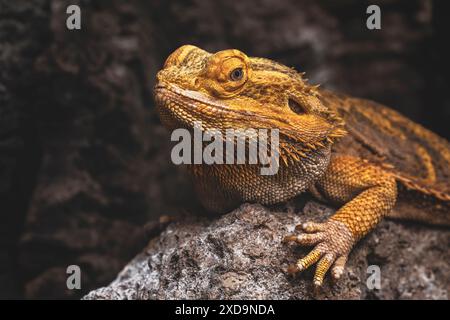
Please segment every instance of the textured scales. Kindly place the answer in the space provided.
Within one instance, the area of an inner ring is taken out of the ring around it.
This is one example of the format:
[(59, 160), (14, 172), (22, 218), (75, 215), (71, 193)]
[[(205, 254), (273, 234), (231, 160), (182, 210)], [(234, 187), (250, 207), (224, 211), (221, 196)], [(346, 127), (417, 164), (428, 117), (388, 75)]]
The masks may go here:
[(317, 263), (314, 284), (321, 285), (328, 269), (334, 278), (339, 278), (343, 272), (347, 258), (354, 244), (371, 230), (385, 216), (419, 220), (433, 224), (450, 225), (450, 146), (447, 141), (390, 109), (373, 102), (332, 93), (307, 84), (301, 74), (292, 69), (268, 59), (248, 57), (239, 50), (225, 50), (212, 54), (194, 46), (188, 45), (181, 47), (169, 56), (162, 70), (158, 72), (155, 98), (162, 123), (170, 129), (182, 127), (192, 129), (195, 121), (201, 121), (203, 130), (217, 129), (224, 133), (226, 129), (273, 128), (280, 129), (280, 168), (276, 175), (262, 176), (257, 165), (189, 165), (199, 197), (207, 209), (225, 212), (246, 201), (271, 204), (287, 200), (307, 190), (320, 200), (338, 206), (337, 212), (324, 223), (309, 222), (296, 227), (299, 233), (287, 236), (285, 240), (315, 247), (310, 253), (289, 268), (289, 272), (299, 272)]

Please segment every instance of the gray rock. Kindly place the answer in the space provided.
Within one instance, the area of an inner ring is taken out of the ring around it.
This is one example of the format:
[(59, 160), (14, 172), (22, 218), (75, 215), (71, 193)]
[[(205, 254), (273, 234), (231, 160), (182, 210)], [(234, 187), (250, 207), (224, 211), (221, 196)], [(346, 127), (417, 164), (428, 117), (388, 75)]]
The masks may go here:
[[(287, 266), (301, 256), (307, 253), (308, 249), (282, 243), (282, 238), (287, 234), (293, 232), (295, 225), (310, 219), (321, 220), (332, 214), (333, 210), (310, 200), (301, 214), (268, 209), (260, 205), (245, 204), (228, 214), (213, 220), (197, 217), (192, 217), (173, 223), (158, 237), (151, 240), (147, 247), (125, 267), (110, 285), (90, 292), (84, 299), (313, 299), (390, 299), (394, 298), (409, 299), (449, 299), (450, 269), (447, 263), (450, 259), (449, 246), (450, 234), (447, 230), (383, 220), (379, 227), (356, 246), (351, 254), (343, 279), (334, 284), (328, 279), (321, 291), (313, 291), (312, 280), (314, 268), (294, 277), (286, 273)], [(368, 265), (378, 265), (381, 269), (381, 290), (369, 290), (366, 285)]]

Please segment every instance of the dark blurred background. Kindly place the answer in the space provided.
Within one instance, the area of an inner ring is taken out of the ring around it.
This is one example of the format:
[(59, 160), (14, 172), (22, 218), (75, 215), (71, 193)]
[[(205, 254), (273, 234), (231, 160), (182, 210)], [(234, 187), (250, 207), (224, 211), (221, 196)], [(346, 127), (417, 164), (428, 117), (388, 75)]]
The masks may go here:
[[(155, 113), (152, 92), (155, 74), (171, 51), (184, 44), (194, 44), (211, 51), (235, 47), (250, 55), (272, 58), (306, 73), (311, 82), (352, 95), (372, 99), (392, 107), (443, 136), (449, 138), (450, 109), (449, 62), (449, 11), (445, 1), (419, 0), (388, 0), (382, 1), (334, 0), (190, 1), (141, 0), (125, 1), (0, 0), (0, 298), (78, 298), (92, 289), (109, 283), (121, 269), (149, 240), (145, 225), (161, 216), (174, 214), (192, 205), (193, 194), (185, 175), (169, 161), (168, 133), (162, 128)], [(366, 27), (366, 6), (375, 3), (381, 7), (383, 29), (370, 31)], [(66, 267), (72, 264), (80, 265), (82, 272), (82, 290), (66, 289)], [(82, 30), (66, 29), (66, 7), (77, 3), (81, 9)]]

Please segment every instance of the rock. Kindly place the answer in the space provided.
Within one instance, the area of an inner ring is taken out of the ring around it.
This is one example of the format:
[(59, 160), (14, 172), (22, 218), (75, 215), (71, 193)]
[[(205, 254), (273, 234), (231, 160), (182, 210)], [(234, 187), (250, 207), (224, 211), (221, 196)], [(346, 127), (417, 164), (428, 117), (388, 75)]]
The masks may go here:
[[(384, 221), (352, 251), (343, 278), (334, 285), (328, 278), (322, 290), (314, 292), (312, 284), (313, 269), (293, 277), (286, 273), (287, 266), (306, 253), (309, 249), (281, 243), (283, 236), (294, 231), (295, 225), (309, 219), (326, 218), (333, 210), (310, 200), (300, 214), (267, 208), (260, 205), (245, 204), (232, 212), (219, 218), (191, 217), (173, 223), (158, 237), (151, 240), (147, 247), (127, 265), (110, 285), (90, 292), (84, 299), (314, 299), (390, 299), (394, 298), (409, 299), (448, 299), (450, 283), (450, 269), (446, 262), (450, 259), (449, 247), (450, 234), (447, 230), (391, 221)], [(378, 265), (381, 270), (381, 289), (369, 290), (366, 285), (368, 265)]]

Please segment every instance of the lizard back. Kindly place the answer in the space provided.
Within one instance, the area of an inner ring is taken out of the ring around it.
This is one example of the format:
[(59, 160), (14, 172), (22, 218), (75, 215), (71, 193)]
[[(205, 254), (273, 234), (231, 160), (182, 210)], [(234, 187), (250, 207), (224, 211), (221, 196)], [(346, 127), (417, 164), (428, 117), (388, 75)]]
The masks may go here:
[(397, 207), (408, 207), (393, 211), (394, 218), (399, 211), (404, 212), (409, 211), (412, 218), (422, 220), (420, 216), (430, 217), (429, 211), (433, 211), (438, 223), (443, 220), (448, 224), (450, 208), (450, 143), (445, 139), (389, 108), (373, 101), (355, 98), (322, 90), (321, 95), (322, 103), (328, 107), (333, 109), (344, 119), (346, 128), (349, 133), (333, 146), (333, 152), (343, 154), (354, 155), (378, 164), (393, 174), (398, 181), (400, 190)]

